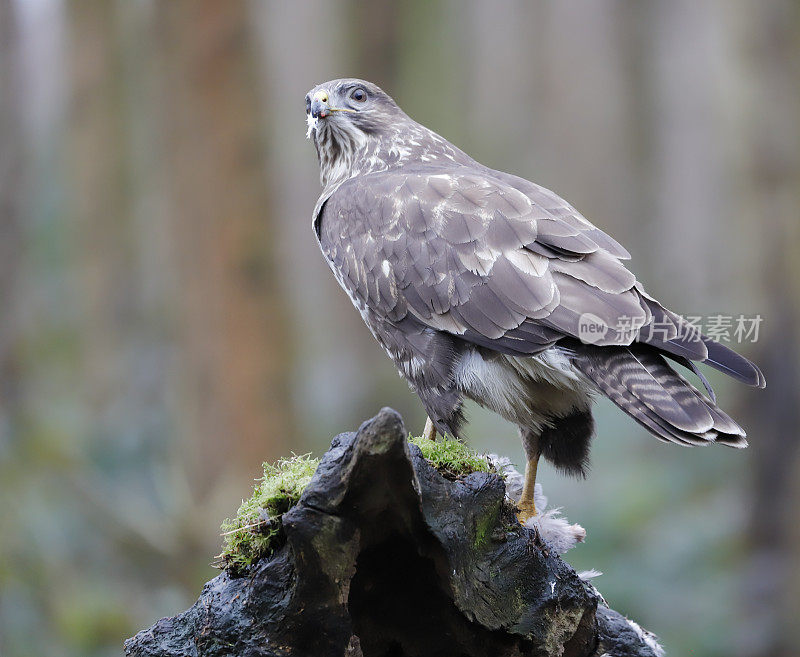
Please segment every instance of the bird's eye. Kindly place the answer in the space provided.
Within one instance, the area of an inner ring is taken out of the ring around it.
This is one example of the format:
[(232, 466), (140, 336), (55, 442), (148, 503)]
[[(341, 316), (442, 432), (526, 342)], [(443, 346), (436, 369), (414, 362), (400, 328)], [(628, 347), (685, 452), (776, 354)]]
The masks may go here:
[(350, 94), (351, 99), (358, 103), (364, 103), (367, 99), (367, 94), (364, 89), (359, 87), (354, 89)]

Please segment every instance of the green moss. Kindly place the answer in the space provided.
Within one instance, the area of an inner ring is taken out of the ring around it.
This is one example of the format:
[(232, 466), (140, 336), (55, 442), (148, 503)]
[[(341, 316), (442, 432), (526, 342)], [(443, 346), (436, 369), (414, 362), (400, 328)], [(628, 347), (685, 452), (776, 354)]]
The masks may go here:
[(500, 511), (499, 505), (487, 509), (485, 513), (476, 519), (475, 538), (473, 543), (474, 547), (479, 548), (486, 544), (491, 539), (491, 531), (497, 524)]
[(222, 525), (224, 541), (218, 564), (235, 571), (239, 571), (272, 552), (282, 543), (283, 535), (280, 517), (299, 501), (300, 496), (310, 481), (320, 461), (305, 455), (280, 460), (274, 464), (264, 463), (264, 475), (255, 486), (253, 496), (242, 502), (235, 518), (225, 520)]
[(424, 437), (412, 437), (408, 439), (420, 448), (424, 458), (440, 471), (444, 475), (450, 478), (456, 478), (474, 472), (488, 472), (493, 471), (486, 456), (473, 451), (465, 443), (453, 438), (440, 436), (437, 440), (431, 440)]

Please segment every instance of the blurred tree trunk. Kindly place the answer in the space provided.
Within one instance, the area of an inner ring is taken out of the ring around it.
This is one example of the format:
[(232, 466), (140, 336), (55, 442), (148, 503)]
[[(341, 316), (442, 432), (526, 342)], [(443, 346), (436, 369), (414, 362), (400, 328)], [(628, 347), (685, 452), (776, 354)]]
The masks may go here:
[(355, 66), (362, 78), (372, 81), (387, 90), (393, 89), (397, 79), (400, 50), (402, 45), (401, 34), (401, 16), (403, 9), (403, 3), (393, 2), (365, 2), (358, 0), (350, 0), (350, 18), (347, 22), (349, 43), (353, 44)]
[(762, 226), (759, 245), (764, 278), (761, 287), (767, 301), (763, 333), (757, 345), (756, 359), (764, 368), (769, 387), (753, 397), (749, 408), (759, 435), (752, 435), (752, 457), (755, 463), (751, 485), (749, 541), (751, 547), (744, 594), (745, 608), (740, 654), (747, 657), (789, 657), (797, 654), (798, 630), (797, 619), (800, 614), (800, 553), (797, 527), (798, 475), (800, 468), (800, 403), (800, 347), (797, 341), (800, 334), (800, 128), (800, 91), (798, 84), (800, 9), (796, 3), (783, 0), (755, 5), (745, 3), (744, 32), (745, 64), (758, 71), (749, 100), (749, 175), (751, 186), (746, 213), (750, 221)]
[(114, 26), (114, 4), (101, 0), (68, 4), (66, 14), (70, 45), (67, 69), (70, 73), (69, 138), (65, 148), (71, 194), (67, 211), (71, 214), (69, 240), (74, 253), (74, 278), (71, 288), (77, 290), (78, 319), (75, 329), (79, 337), (85, 400), (88, 406), (84, 430), (96, 436), (121, 430), (119, 418), (112, 418), (114, 405), (125, 392), (129, 381), (125, 346), (134, 320), (133, 289), (135, 278), (131, 269), (131, 245), (128, 238), (129, 214), (124, 165), (123, 110), (120, 101), (120, 80)]
[(226, 462), (234, 458), (240, 471), (251, 471), (260, 461), (287, 452), (292, 429), (287, 379), (290, 351), (284, 304), (277, 284), (276, 253), (284, 246), (276, 240), (269, 219), (256, 89), (258, 84), (251, 66), (252, 55), (246, 2), (197, 1), (158, 4), (159, 54), (166, 67), (163, 81), (164, 147), (170, 204), (169, 215), (172, 250), (177, 275), (179, 336), (178, 379), (183, 430), (196, 462), (197, 485), (202, 491)]
[[(309, 0), (293, 3), (274, 0), (253, 4), (253, 26), (259, 48), (260, 86), (265, 107), (264, 126), (269, 138), (268, 160), (270, 175), (279, 191), (271, 199), (271, 212), (284, 220), (276, 222), (275, 234), (287, 246), (278, 256), (283, 287), (292, 297), (291, 311), (298, 349), (294, 356), (294, 392), (297, 403), (306, 406), (297, 418), (305, 436), (319, 435), (329, 426), (355, 426), (365, 416), (373, 413), (390, 399), (407, 415), (411, 427), (419, 423), (419, 403), (400, 379), (329, 272), (311, 230), (311, 213), (320, 190), (318, 168), (313, 145), (304, 139), (305, 125), (302, 97), (315, 84), (344, 75), (375, 76), (375, 81), (391, 89), (403, 44), (400, 40), (401, 21), (395, 20), (402, 10), (399, 3), (331, 3), (324, 0)], [(380, 46), (384, 38), (387, 42), (385, 49)]]
[(25, 188), (24, 171), (28, 160), (24, 157), (22, 116), (23, 112), (19, 59), (19, 39), (18, 26), (12, 2), (5, 0), (0, 2), (0, 132), (3, 142), (0, 152), (0, 311), (3, 315), (0, 324), (0, 450), (13, 439), (22, 396), (20, 363), (19, 358), (20, 300), (22, 242), (23, 236), (22, 225), (23, 199)]
[[(719, 265), (732, 240), (716, 240), (729, 209), (725, 204), (729, 197), (719, 188), (727, 163), (720, 158), (725, 151), (721, 125), (724, 112), (720, 110), (718, 81), (722, 79), (726, 62), (718, 56), (720, 24), (713, 3), (690, 0), (676, 0), (665, 3), (647, 3), (648, 71), (652, 179), (654, 183), (651, 190), (653, 205), (648, 228), (652, 253), (654, 283), (649, 291), (670, 306), (670, 296), (675, 288), (683, 290), (684, 313), (689, 314), (698, 307), (710, 311), (721, 310), (708, 307), (709, 292), (717, 276), (725, 280), (726, 267)], [(675, 235), (683, 236), (679, 249), (661, 247), (675, 244)]]

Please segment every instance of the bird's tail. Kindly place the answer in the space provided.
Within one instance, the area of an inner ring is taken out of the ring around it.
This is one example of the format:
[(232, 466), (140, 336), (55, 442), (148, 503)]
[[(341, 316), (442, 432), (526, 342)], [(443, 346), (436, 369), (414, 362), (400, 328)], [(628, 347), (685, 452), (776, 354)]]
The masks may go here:
[[(647, 294), (638, 283), (637, 290), (652, 316), (651, 322), (642, 329), (637, 341), (650, 345), (675, 361), (694, 370), (701, 378), (708, 389), (707, 383), (695, 368), (693, 362), (702, 362), (748, 385), (764, 389), (766, 380), (763, 374), (755, 364), (724, 345), (704, 335), (696, 328), (679, 315), (667, 309)], [(658, 332), (652, 329), (659, 327)]]
[(630, 346), (604, 347), (585, 345), (575, 352), (573, 361), (576, 367), (619, 407), (661, 440), (687, 445), (703, 445), (715, 442), (738, 448), (747, 447), (744, 430), (716, 405), (715, 401), (704, 395), (670, 366), (658, 349), (649, 345), (637, 343)]

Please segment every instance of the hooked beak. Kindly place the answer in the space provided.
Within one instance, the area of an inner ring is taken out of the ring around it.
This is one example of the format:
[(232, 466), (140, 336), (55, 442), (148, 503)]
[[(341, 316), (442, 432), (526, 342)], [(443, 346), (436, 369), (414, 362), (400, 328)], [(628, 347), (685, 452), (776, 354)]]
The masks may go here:
[(311, 117), (315, 119), (321, 119), (326, 117), (335, 112), (344, 112), (355, 113), (355, 110), (344, 108), (335, 108), (330, 106), (328, 93), (324, 90), (321, 90), (314, 93), (311, 100), (310, 111)]
[(329, 103), (329, 98), (327, 92), (323, 90), (315, 92), (311, 100), (311, 107), (310, 111), (313, 118), (325, 118), (330, 114), (331, 110)]

